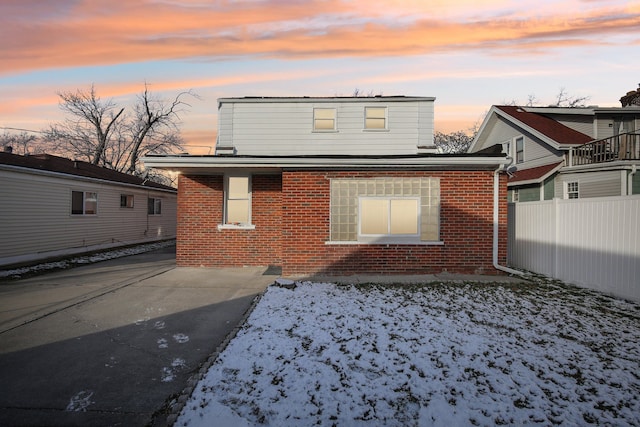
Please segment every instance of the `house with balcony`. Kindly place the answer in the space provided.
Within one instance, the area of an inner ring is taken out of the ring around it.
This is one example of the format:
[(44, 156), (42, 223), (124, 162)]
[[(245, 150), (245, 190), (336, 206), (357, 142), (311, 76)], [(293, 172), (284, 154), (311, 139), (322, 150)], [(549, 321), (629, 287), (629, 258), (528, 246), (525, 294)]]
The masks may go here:
[(468, 152), (476, 152), (499, 143), (511, 162), (508, 168), (508, 199), (514, 202), (545, 200), (556, 198), (566, 199), (640, 194), (640, 174), (636, 173), (640, 162), (640, 106), (634, 105), (612, 108), (585, 107), (581, 108), (534, 107), (493, 105), (485, 118)]
[(433, 142), (434, 97), (378, 96), (373, 97), (257, 97), (223, 98), (218, 100), (218, 137), (214, 155), (149, 155), (143, 159), (146, 166), (178, 172), (177, 261), (178, 266), (230, 267), (251, 266), (278, 266), (284, 275), (403, 274), (422, 274), (446, 272), (499, 274), (506, 257), (506, 156), (499, 150), (486, 149), (469, 154), (437, 154)]

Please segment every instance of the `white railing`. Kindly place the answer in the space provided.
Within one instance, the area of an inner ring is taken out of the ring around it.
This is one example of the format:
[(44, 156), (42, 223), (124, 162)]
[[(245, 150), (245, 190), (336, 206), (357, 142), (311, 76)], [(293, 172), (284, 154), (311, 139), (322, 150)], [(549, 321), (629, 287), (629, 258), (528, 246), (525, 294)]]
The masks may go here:
[(517, 203), (509, 205), (508, 218), (508, 262), (511, 267), (532, 271), (571, 283), (640, 302), (640, 196), (624, 196), (622, 197), (590, 198), (569, 200), (555, 199), (551, 201)]

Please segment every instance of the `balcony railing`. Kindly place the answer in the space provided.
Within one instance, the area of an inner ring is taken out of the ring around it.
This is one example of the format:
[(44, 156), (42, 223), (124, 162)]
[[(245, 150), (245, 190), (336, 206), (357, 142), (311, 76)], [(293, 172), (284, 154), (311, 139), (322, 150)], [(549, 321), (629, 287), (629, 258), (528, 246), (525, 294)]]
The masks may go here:
[(610, 137), (590, 142), (581, 146), (572, 148), (569, 153), (569, 166), (575, 166), (602, 163), (620, 160), (640, 160), (640, 130), (636, 130), (631, 132), (617, 135)]

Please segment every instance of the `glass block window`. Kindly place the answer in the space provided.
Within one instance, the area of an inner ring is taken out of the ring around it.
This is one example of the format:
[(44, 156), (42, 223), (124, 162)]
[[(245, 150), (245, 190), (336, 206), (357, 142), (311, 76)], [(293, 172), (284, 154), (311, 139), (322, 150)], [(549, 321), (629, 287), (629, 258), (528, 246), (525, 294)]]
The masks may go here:
[(438, 178), (371, 178), (369, 179), (332, 179), (331, 184), (331, 241), (346, 241), (415, 243), (439, 240), (440, 183)]

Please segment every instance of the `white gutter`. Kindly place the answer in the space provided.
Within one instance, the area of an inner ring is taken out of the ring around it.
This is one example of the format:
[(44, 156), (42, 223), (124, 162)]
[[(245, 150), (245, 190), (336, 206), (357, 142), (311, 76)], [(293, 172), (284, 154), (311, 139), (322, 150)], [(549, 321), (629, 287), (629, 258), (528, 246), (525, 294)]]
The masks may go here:
[(498, 165), (503, 166), (510, 161), (503, 157), (448, 157), (444, 156), (424, 157), (390, 157), (370, 158), (348, 157), (341, 158), (271, 157), (205, 156), (201, 157), (189, 156), (173, 156), (171, 157), (146, 157), (142, 159), (145, 166), (166, 169), (174, 168), (178, 169), (185, 168), (245, 168), (249, 167), (268, 168), (285, 168), (289, 167), (302, 168), (369, 167), (382, 167), (387, 168), (437, 166), (441, 167), (452, 166), (467, 166), (474, 167), (483, 166), (490, 167)]
[(637, 171), (637, 167), (634, 163), (631, 167), (631, 171), (628, 176), (627, 187), (627, 195), (632, 195), (633, 193), (633, 177), (636, 173)]
[(511, 274), (523, 276), (527, 276), (527, 273), (504, 266), (498, 264), (499, 244), (499, 209), (500, 205), (499, 194), (500, 187), (499, 183), (500, 179), (499, 175), (501, 168), (494, 171), (494, 198), (493, 221), (493, 266), (498, 270)]

